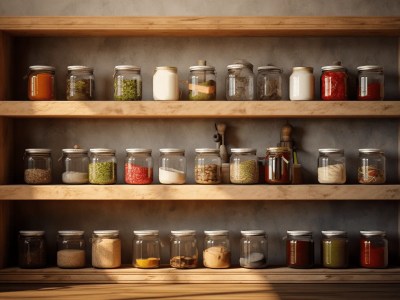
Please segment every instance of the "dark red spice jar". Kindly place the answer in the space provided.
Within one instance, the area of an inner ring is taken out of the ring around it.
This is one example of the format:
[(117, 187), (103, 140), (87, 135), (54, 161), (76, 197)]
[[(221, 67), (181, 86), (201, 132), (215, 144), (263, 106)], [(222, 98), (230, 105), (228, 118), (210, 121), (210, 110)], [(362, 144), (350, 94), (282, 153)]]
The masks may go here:
[(151, 184), (153, 181), (153, 161), (151, 155), (151, 149), (132, 148), (134, 149), (126, 149), (127, 154), (125, 162), (125, 183), (130, 184)]
[(327, 66), (322, 67), (322, 73), (320, 82), (321, 98), (323, 100), (348, 100), (348, 93), (347, 89), (348, 85), (347, 83), (348, 79), (348, 75), (346, 70), (343, 66), (337, 65)]
[(291, 150), (286, 147), (271, 147), (267, 149), (265, 164), (265, 182), (271, 184), (287, 184), (291, 183), (291, 165), (292, 167), (291, 159)]
[(357, 68), (358, 72), (358, 84), (357, 91), (358, 89), (357, 98), (359, 100), (384, 100), (384, 79), (383, 68), (379, 66), (368, 65), (366, 66), (360, 66)]
[(361, 236), (360, 243), (360, 266), (367, 268), (386, 268), (388, 265), (388, 242), (386, 238), (386, 233), (383, 231), (360, 231)]
[(286, 263), (288, 267), (295, 268), (312, 268), (314, 264), (314, 242), (312, 238), (312, 231), (287, 231), (286, 242)]

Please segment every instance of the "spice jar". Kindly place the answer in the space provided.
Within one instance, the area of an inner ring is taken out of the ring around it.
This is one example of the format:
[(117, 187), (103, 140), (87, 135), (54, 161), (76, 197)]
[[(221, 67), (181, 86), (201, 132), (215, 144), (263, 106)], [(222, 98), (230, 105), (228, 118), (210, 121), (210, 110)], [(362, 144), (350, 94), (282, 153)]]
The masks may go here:
[(360, 263), (361, 267), (370, 268), (386, 268), (388, 265), (388, 243), (385, 231), (360, 231), (361, 236), (360, 243)]
[(70, 149), (62, 149), (63, 155), (62, 159), (63, 161), (63, 165), (62, 182), (66, 184), (85, 184), (89, 182), (88, 169), (89, 163), (88, 150), (76, 148)]
[(55, 78), (55, 67), (51, 66), (34, 65), (29, 67), (28, 80), (28, 100), (55, 100), (55, 90), (54, 86)]
[(141, 71), (140, 67), (135, 66), (131, 65), (119, 65), (115, 66), (114, 73), (114, 100), (121, 101), (142, 100), (142, 82)]
[(42, 268), (46, 266), (46, 250), (45, 231), (19, 231), (18, 249), (19, 267), (22, 268)]
[(170, 258), (170, 263), (171, 267), (179, 269), (196, 268), (198, 264), (198, 249), (196, 235), (196, 231), (192, 230), (179, 230), (175, 231), (171, 231)]
[(67, 230), (65, 231), (58, 231), (57, 246), (57, 266), (61, 268), (85, 268), (85, 248), (84, 231)]
[(208, 268), (213, 268), (217, 269), (230, 267), (231, 255), (229, 236), (229, 230), (211, 230), (209, 231), (204, 231), (205, 237), (204, 242), (203, 261), (203, 265)]
[(116, 268), (120, 267), (121, 263), (121, 241), (119, 238), (119, 230), (97, 230), (93, 232), (92, 239), (92, 266), (96, 268)]
[(227, 66), (228, 72), (226, 79), (226, 100), (254, 100), (254, 82), (253, 65), (245, 60), (241, 60), (236, 63)]
[(268, 248), (267, 238), (264, 230), (244, 230), (246, 231), (241, 231), (242, 237), (240, 241), (240, 265), (241, 267), (253, 269), (254, 268), (264, 268), (267, 266)]
[(216, 81), (215, 68), (211, 66), (207, 66), (205, 61), (199, 60), (197, 66), (191, 66), (189, 69), (190, 71), (188, 88), (189, 92), (188, 96), (189, 100), (216, 100)]
[(295, 268), (312, 268), (314, 264), (314, 242), (312, 238), (312, 231), (300, 231), (296, 230), (294, 231), (287, 231), (286, 242), (286, 262), (288, 267)]
[(93, 72), (93, 68), (85, 66), (68, 66), (67, 68), (68, 72), (67, 77), (66, 92), (66, 96), (67, 100), (94, 100), (94, 83), (95, 81)]
[(51, 149), (30, 148), (32, 149), (25, 149), (24, 161), (25, 161), (24, 179), (25, 183), (30, 184), (50, 184), (52, 180), (52, 168)]
[(344, 149), (319, 149), (318, 168), (318, 179), (319, 183), (326, 184), (344, 184), (346, 181), (346, 167), (344, 153)]
[(184, 184), (186, 181), (186, 165), (185, 150), (181, 149), (169, 148), (160, 149), (159, 168), (159, 182), (162, 184)]
[(271, 65), (267, 65), (269, 66), (264, 66), (258, 67), (257, 84), (257, 96), (258, 100), (281, 100), (282, 96), (282, 69)]
[(94, 148), (90, 150), (89, 176), (89, 183), (94, 184), (98, 184), (102, 185), (107, 184), (115, 184), (117, 179), (117, 161), (115, 155), (116, 151), (112, 149), (100, 148)]
[(379, 66), (371, 65), (367, 65), (365, 66), (360, 66), (357, 68), (358, 72), (358, 95), (357, 100), (384, 100), (384, 78), (383, 67)]
[(152, 151), (151, 149), (131, 148), (133, 149), (126, 149), (125, 170), (125, 183), (130, 184), (151, 184), (153, 181), (153, 160), (151, 155)]
[(155, 72), (153, 76), (153, 96), (154, 100), (179, 100), (179, 90), (177, 68), (175, 67), (162, 66), (160, 67), (156, 67)]
[(322, 231), (323, 238), (322, 241), (322, 263), (323, 267), (330, 268), (348, 268), (349, 250), (349, 245), (348, 241), (347, 232), (343, 231)]
[(286, 147), (272, 147), (267, 149), (265, 164), (265, 182), (271, 184), (287, 184), (291, 183), (291, 150)]
[(195, 162), (195, 182), (199, 184), (217, 184), (221, 183), (221, 162), (220, 153), (218, 149), (208, 148), (202, 148), (198, 149), (195, 149), (196, 153)]
[(139, 268), (147, 269), (150, 268), (156, 268), (160, 267), (160, 245), (159, 230), (140, 230), (134, 231), (133, 252), (133, 266)]
[(234, 148), (230, 150), (232, 154), (230, 160), (230, 179), (231, 183), (238, 184), (254, 184), (258, 183), (259, 170), (258, 169), (258, 160), (256, 154), (256, 149), (246, 148)]
[(332, 66), (325, 66), (321, 68), (322, 70), (320, 85), (321, 97), (322, 100), (348, 100), (347, 84), (348, 78), (347, 70), (343, 66), (339, 65), (334, 65)]
[(358, 162), (359, 160), (358, 173), (358, 182), (362, 184), (381, 184), (385, 183), (386, 179), (386, 160), (385, 155), (383, 151), (379, 149), (359, 149), (359, 157)]
[(314, 100), (314, 82), (313, 67), (294, 67), (292, 73), (290, 77), (290, 87), (289, 96), (290, 100)]

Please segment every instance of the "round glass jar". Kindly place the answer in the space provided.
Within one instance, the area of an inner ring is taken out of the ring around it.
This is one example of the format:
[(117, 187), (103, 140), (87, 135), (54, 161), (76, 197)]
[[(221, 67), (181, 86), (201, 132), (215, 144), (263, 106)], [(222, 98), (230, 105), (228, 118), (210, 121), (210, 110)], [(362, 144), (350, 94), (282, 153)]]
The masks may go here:
[(313, 71), (313, 67), (294, 67), (289, 81), (289, 96), (290, 100), (314, 100), (314, 91), (315, 87)]
[(19, 231), (18, 248), (18, 259), (20, 268), (42, 268), (46, 266), (46, 248), (45, 231)]
[(242, 237), (240, 241), (240, 266), (246, 268), (254, 269), (255, 268), (264, 268), (267, 266), (268, 250), (268, 244), (266, 234), (264, 230), (244, 230), (246, 231), (241, 231)]
[(137, 268), (147, 269), (160, 267), (160, 252), (161, 244), (158, 230), (138, 230), (134, 232), (133, 249), (133, 266)]
[(346, 166), (344, 153), (344, 149), (319, 149), (318, 168), (318, 182), (322, 184), (344, 184), (346, 181)]
[(140, 67), (135, 66), (131, 65), (119, 65), (114, 67), (114, 100), (119, 101), (125, 101), (142, 100), (142, 82), (141, 71)]
[(155, 72), (153, 76), (153, 96), (154, 100), (179, 100), (179, 85), (177, 69), (176, 67), (160, 66), (162, 67), (156, 67)]
[(257, 82), (257, 100), (282, 100), (282, 69), (275, 66), (267, 65), (269, 66), (264, 66), (258, 67)]
[(385, 231), (360, 231), (361, 236), (360, 243), (360, 263), (361, 267), (368, 268), (386, 268), (388, 265), (388, 242)]
[(116, 268), (120, 267), (121, 263), (121, 241), (119, 237), (119, 230), (94, 230), (92, 237), (92, 266), (96, 268)]
[(111, 184), (115, 184), (117, 180), (117, 161), (115, 155), (116, 151), (112, 149), (98, 148), (90, 149), (89, 177), (89, 183), (94, 184), (104, 185)]
[(62, 149), (63, 155), (62, 159), (63, 161), (63, 165), (62, 182), (66, 184), (85, 184), (89, 182), (89, 177), (88, 173), (89, 163), (88, 150), (84, 149), (74, 148), (69, 149)]
[(358, 162), (359, 160), (358, 169), (358, 182), (362, 184), (381, 184), (385, 183), (386, 179), (386, 160), (385, 155), (383, 151), (379, 149), (359, 149), (359, 155)]
[(312, 238), (312, 231), (300, 231), (296, 230), (294, 231), (287, 231), (286, 242), (286, 262), (288, 267), (295, 268), (312, 268), (314, 264), (314, 242)]
[(93, 68), (85, 66), (68, 66), (67, 68), (68, 72), (67, 77), (66, 92), (66, 96), (67, 100), (93, 100), (94, 96), (95, 80), (93, 72)]
[(349, 259), (349, 243), (346, 231), (339, 231), (331, 230), (329, 231), (322, 231), (323, 238), (322, 239), (322, 263), (323, 267), (330, 268), (347, 268)]
[(189, 68), (190, 72), (188, 86), (189, 94), (188, 96), (189, 100), (216, 100), (216, 80), (215, 69), (214, 67), (205, 65), (205, 61), (199, 61), (199, 65), (201, 63), (204, 65), (192, 66)]
[(229, 230), (210, 230), (208, 231), (204, 231), (205, 236), (204, 240), (203, 263), (204, 267), (216, 269), (229, 268), (231, 263), (231, 253), (229, 237)]
[(151, 155), (152, 151), (151, 149), (131, 148), (133, 149), (126, 149), (125, 170), (125, 184), (137, 184), (139, 185), (144, 184), (151, 184), (153, 181), (153, 160)]
[(85, 260), (85, 248), (84, 231), (68, 230), (63, 231), (58, 231), (57, 246), (57, 266), (61, 268), (84, 268), (86, 263)]
[(29, 67), (28, 80), (28, 100), (55, 100), (55, 68), (52, 66), (35, 65)]
[(160, 149), (159, 168), (159, 182), (162, 184), (184, 184), (186, 181), (186, 165), (185, 150), (181, 149), (169, 148)]
[(174, 268), (181, 269), (196, 268), (198, 264), (198, 249), (196, 235), (196, 231), (192, 230), (179, 230), (175, 231), (171, 231), (170, 244), (170, 266)]
[(347, 70), (343, 66), (337, 65), (331, 66), (325, 66), (321, 68), (322, 70), (320, 85), (321, 99), (329, 101), (330, 100), (347, 100), (348, 98), (347, 84), (348, 78)]
[(230, 150), (232, 154), (230, 160), (230, 179), (231, 183), (238, 184), (257, 184), (259, 179), (258, 160), (256, 154), (256, 149), (246, 148), (234, 148)]
[(379, 66), (371, 65), (367, 65), (365, 66), (361, 66), (357, 67), (358, 73), (358, 93), (357, 100), (384, 100), (384, 78), (383, 67)]
[(30, 149), (25, 149), (24, 162), (25, 163), (24, 178), (25, 183), (30, 184), (50, 184), (52, 181), (52, 166), (51, 149), (32, 148)]
[(218, 149), (208, 148), (201, 148), (199, 149), (195, 149), (196, 152), (194, 172), (195, 182), (199, 184), (217, 184), (221, 183), (221, 162), (220, 153)]
[(290, 148), (284, 147), (272, 147), (267, 149), (265, 164), (265, 182), (269, 184), (287, 184), (291, 183), (291, 169), (292, 165), (291, 160), (291, 152)]
[(227, 66), (228, 72), (226, 79), (226, 100), (254, 100), (255, 96), (254, 89), (254, 79), (253, 68), (252, 64), (248, 63), (236, 63)]

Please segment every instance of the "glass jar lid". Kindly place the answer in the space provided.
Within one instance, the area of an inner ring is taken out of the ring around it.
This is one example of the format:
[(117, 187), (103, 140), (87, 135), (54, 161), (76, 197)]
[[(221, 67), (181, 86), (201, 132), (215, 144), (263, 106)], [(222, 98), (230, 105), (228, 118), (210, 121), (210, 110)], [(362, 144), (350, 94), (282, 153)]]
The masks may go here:
[(302, 71), (300, 70), (306, 71), (312, 73), (313, 71), (313, 67), (293, 67), (293, 71)]
[(358, 149), (359, 153), (368, 154), (384, 154), (384, 153), (381, 149), (367, 148), (365, 149)]
[(44, 236), (45, 232), (46, 231), (34, 230), (23, 230), (18, 233), (22, 236)]
[(245, 230), (241, 231), (241, 233), (243, 236), (263, 236), (265, 235), (265, 231), (263, 230)]
[(124, 70), (129, 71), (139, 71), (140, 73), (141, 68), (137, 66), (131, 65), (118, 65), (116, 66), (115, 67), (115, 71), (120, 71)]
[(360, 231), (360, 233), (362, 236), (369, 237), (379, 236), (384, 237), (386, 236), (386, 232), (385, 231), (373, 230), (371, 231)]
[(231, 153), (245, 154), (247, 153), (252, 154), (256, 154), (256, 149), (252, 148), (232, 148), (231, 151)]
[(126, 149), (126, 152), (130, 154), (150, 154), (152, 153), (152, 149), (138, 148), (130, 148)]
[(228, 230), (205, 230), (204, 233), (205, 235), (210, 236), (226, 236), (230, 233), (229, 232)]
[(157, 235), (158, 237), (159, 233), (159, 230), (136, 230), (132, 232), (135, 234), (133, 235), (140, 236), (148, 236)]
[(109, 236), (114, 237), (118, 237), (119, 235), (119, 230), (95, 230), (92, 232), (96, 235), (100, 237)]
[(57, 232), (59, 233), (57, 234), (64, 236), (82, 236), (84, 235), (84, 231), (76, 230), (62, 230)]
[(62, 149), (62, 152), (66, 154), (87, 154), (88, 152), (88, 150), (86, 149), (72, 148), (68, 148), (70, 149)]
[(317, 150), (321, 153), (328, 154), (344, 154), (344, 149), (330, 148), (325, 148)]
[(91, 148), (90, 151), (91, 153), (98, 154), (115, 154), (116, 152), (117, 151), (113, 149), (103, 148)]
[(185, 151), (184, 149), (174, 148), (161, 148), (163, 149), (159, 149), (160, 153), (164, 154), (171, 153), (176, 154), (180, 154), (184, 155)]
[(171, 233), (173, 236), (192, 236), (196, 235), (196, 231), (194, 230), (172, 230)]
[(276, 153), (286, 152), (290, 151), (290, 148), (286, 147), (270, 147), (266, 149), (268, 150), (266, 151)]
[(55, 71), (55, 67), (51, 66), (41, 65), (31, 65), (33, 66), (29, 66), (29, 70), (34, 71)]
[(324, 236), (329, 237), (347, 237), (347, 233), (346, 231), (334, 230), (326, 230), (328, 231), (323, 231), (321, 232)]
[(160, 66), (155, 68), (156, 71), (161, 70), (165, 70), (174, 71), (172, 72), (177, 73), (177, 67), (167, 66)]
[(256, 69), (259, 71), (272, 71), (282, 73), (282, 69), (273, 65), (268, 65), (264, 66), (261, 66)]
[(26, 154), (27, 153), (34, 154), (49, 154), (51, 153), (51, 149), (45, 148), (27, 148), (29, 149), (25, 149)]
[(301, 236), (308, 237), (312, 236), (312, 231), (300, 230), (289, 230), (288, 232), (287, 230), (287, 235), (290, 236)]
[(211, 148), (199, 148), (195, 149), (195, 152), (198, 153), (203, 153), (218, 154), (220, 153), (220, 150), (219, 149)]
[(363, 65), (365, 66), (361, 66), (357, 67), (357, 70), (360, 71), (368, 71), (377, 72), (381, 72), (383, 71), (383, 67), (382, 66), (374, 65)]
[(68, 66), (67, 69), (69, 71), (80, 71), (89, 72), (93, 72), (93, 68), (91, 67), (84, 66), (80, 65), (71, 65), (73, 66)]

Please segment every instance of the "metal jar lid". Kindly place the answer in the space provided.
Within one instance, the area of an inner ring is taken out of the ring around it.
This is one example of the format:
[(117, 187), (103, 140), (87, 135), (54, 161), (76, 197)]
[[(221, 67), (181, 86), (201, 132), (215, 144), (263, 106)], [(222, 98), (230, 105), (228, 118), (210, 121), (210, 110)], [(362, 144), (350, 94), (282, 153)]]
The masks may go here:
[(242, 69), (246, 67), (245, 65), (241, 64), (230, 64), (232, 65), (228, 65), (227, 68), (228, 70), (235, 69)]
[(196, 235), (196, 231), (194, 230), (172, 230), (171, 233), (173, 236), (192, 236)]
[(278, 153), (286, 152), (290, 151), (290, 148), (286, 147), (271, 147), (267, 148), (268, 153), (269, 152)]
[(386, 236), (386, 232), (385, 231), (373, 230), (371, 231), (360, 231), (360, 233), (362, 236), (369, 237), (373, 237), (377, 236), (384, 237)]
[(69, 71), (80, 71), (89, 72), (93, 72), (93, 68), (91, 67), (84, 66), (80, 65), (71, 65), (73, 66), (68, 66), (67, 69)]
[(210, 236), (226, 236), (230, 233), (229, 232), (228, 230), (205, 230), (204, 233), (205, 235)]
[(64, 236), (82, 236), (84, 235), (84, 231), (76, 230), (62, 230), (57, 232), (59, 233), (57, 234)]
[(264, 66), (261, 66), (256, 69), (259, 71), (265, 71), (263, 70), (269, 71), (273, 71), (277, 72), (282, 73), (282, 69), (273, 65), (268, 65)]
[(26, 151), (24, 152), (31, 154), (49, 154), (51, 153), (51, 149), (45, 148), (29, 148), (24, 150)]
[(313, 73), (313, 67), (293, 67), (293, 71), (302, 71), (300, 70), (306, 71), (312, 73)]
[(211, 148), (198, 148), (194, 150), (196, 151), (194, 152), (199, 153), (204, 153), (215, 154), (219, 154), (220, 152), (220, 150), (219, 149)]
[(326, 230), (321, 232), (324, 236), (329, 237), (347, 237), (347, 233), (346, 231), (334, 230)]
[(140, 236), (150, 236), (154, 235), (158, 236), (159, 234), (159, 230), (136, 230), (132, 232), (135, 234), (133, 235)]
[(171, 71), (175, 73), (177, 73), (177, 67), (167, 66), (158, 66), (160, 67), (156, 67), (155, 70), (156, 71), (163, 70), (167, 70)]
[(241, 231), (241, 233), (243, 236), (263, 236), (265, 235), (265, 231), (263, 230), (245, 230)]
[(115, 154), (116, 152), (116, 150), (115, 149), (101, 148), (91, 148), (90, 151), (91, 153), (96, 154)]
[(180, 154), (184, 155), (185, 154), (185, 150), (184, 149), (174, 148), (161, 148), (163, 149), (159, 149), (160, 153), (165, 154)]
[(301, 230), (289, 230), (288, 232), (287, 230), (287, 235), (290, 236), (298, 236), (298, 237), (302, 236), (306, 237), (310, 237), (312, 236), (312, 232), (311, 231)]
[(330, 148), (325, 148), (317, 150), (321, 153), (328, 154), (344, 154), (344, 149)]
[(29, 66), (29, 70), (34, 71), (55, 71), (55, 67), (51, 66), (41, 65), (31, 65), (33, 66)]
[(119, 235), (119, 230), (94, 230), (93, 233), (98, 236), (101, 237), (109, 236), (114, 237), (118, 237)]
[(44, 236), (45, 232), (46, 231), (34, 230), (23, 230), (18, 232), (22, 236)]
[(150, 154), (152, 153), (152, 149), (140, 148), (127, 148), (126, 151), (127, 153), (132, 154)]
[(68, 148), (70, 149), (62, 149), (62, 152), (66, 154), (87, 154), (88, 152), (88, 150), (86, 149), (72, 148)]
[(383, 71), (383, 67), (378, 65), (363, 65), (365, 66), (361, 66), (357, 67), (357, 70), (360, 71), (368, 71), (377, 72), (381, 72)]
[(252, 154), (256, 154), (256, 149), (252, 148), (232, 148), (231, 151), (231, 153), (242, 154), (248, 154), (246, 153)]
[(332, 65), (330, 66), (325, 66), (321, 67), (321, 70), (324, 71), (346, 71), (346, 68), (342, 66), (338, 65)]
[(384, 152), (380, 149), (370, 148), (367, 148), (363, 149), (358, 149), (359, 153), (368, 154), (384, 154)]
[(115, 66), (115, 71), (120, 71), (124, 70), (129, 71), (139, 71), (140, 73), (141, 69), (141, 68), (137, 66), (131, 65), (119, 65)]
[(253, 64), (247, 60), (245, 59), (236, 59), (234, 62), (234, 64), (241, 64), (245, 66), (245, 67), (251, 69), (249, 70), (253, 71)]
[(191, 71), (215, 71), (215, 67), (211, 66), (192, 66), (188, 69)]

